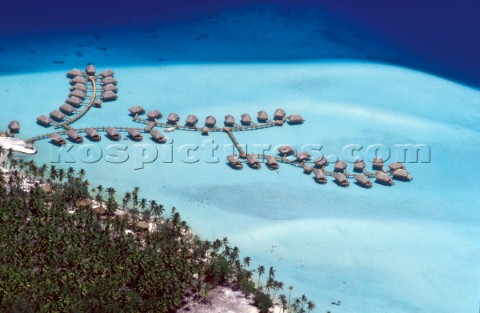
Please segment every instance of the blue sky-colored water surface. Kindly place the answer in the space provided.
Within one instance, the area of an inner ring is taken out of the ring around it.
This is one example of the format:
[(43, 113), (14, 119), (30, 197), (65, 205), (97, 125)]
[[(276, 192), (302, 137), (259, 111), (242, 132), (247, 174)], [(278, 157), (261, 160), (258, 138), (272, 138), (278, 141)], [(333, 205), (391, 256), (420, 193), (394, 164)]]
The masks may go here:
[[(271, 114), (277, 107), (305, 116), (305, 124), (238, 133), (236, 138), (251, 149), (257, 144), (279, 145), (287, 143), (299, 148), (306, 144), (321, 145), (325, 155), (346, 157), (343, 148), (351, 144), (363, 146), (359, 153), (368, 160), (367, 146), (380, 144), (392, 150), (392, 159), (402, 157), (396, 149), (397, 144), (424, 144), (430, 148), (430, 159), (410, 160), (407, 166), (415, 180), (389, 188), (376, 184), (370, 191), (358, 187), (340, 188), (331, 181), (323, 187), (296, 168), (283, 166), (277, 171), (244, 169), (236, 172), (225, 164), (225, 157), (232, 149), (228, 137), (222, 133), (201, 136), (196, 133), (176, 131), (168, 135), (173, 141), (173, 163), (164, 159), (164, 147), (156, 145), (159, 157), (139, 170), (133, 157), (123, 164), (108, 163), (103, 156), (99, 162), (88, 164), (79, 161), (78, 146), (74, 147), (73, 164), (63, 155), (59, 166), (85, 167), (93, 185), (115, 186), (120, 194), (139, 185), (143, 195), (177, 208), (199, 234), (212, 239), (227, 236), (257, 263), (275, 266), (282, 281), (294, 285), (298, 294), (305, 293), (317, 303), (318, 311), (347, 312), (478, 312), (480, 218), (476, 158), (480, 141), (480, 92), (436, 76), (392, 64), (405, 64), (405, 52), (397, 50), (368, 34), (341, 23), (331, 14), (316, 10), (293, 14), (262, 8), (217, 13), (193, 22), (166, 24), (146, 29), (131, 28), (26, 36), (2, 42), (0, 89), (2, 103), (1, 126), (16, 118), (22, 125), (21, 137), (34, 136), (48, 131), (34, 122), (36, 117), (54, 110), (65, 101), (69, 84), (63, 73), (73, 67), (82, 67), (93, 61), (99, 69), (113, 67), (119, 82), (119, 100), (93, 110), (73, 126), (82, 127), (96, 125), (137, 126), (128, 115), (127, 108), (138, 103), (148, 110), (156, 108), (164, 113), (177, 112), (183, 120), (190, 113), (196, 114), (201, 122), (212, 113), (220, 122), (226, 114), (240, 115), (265, 110)], [(40, 162), (54, 162), (59, 150), (44, 140), (36, 144), (40, 152), (34, 158)], [(198, 163), (182, 163), (183, 153), (177, 149), (186, 144), (198, 145)], [(214, 163), (204, 152), (207, 139), (219, 145)], [(103, 140), (96, 145), (105, 151), (111, 142)], [(134, 152), (136, 143), (121, 140)], [(341, 306), (331, 305), (333, 301), (341, 301)]]

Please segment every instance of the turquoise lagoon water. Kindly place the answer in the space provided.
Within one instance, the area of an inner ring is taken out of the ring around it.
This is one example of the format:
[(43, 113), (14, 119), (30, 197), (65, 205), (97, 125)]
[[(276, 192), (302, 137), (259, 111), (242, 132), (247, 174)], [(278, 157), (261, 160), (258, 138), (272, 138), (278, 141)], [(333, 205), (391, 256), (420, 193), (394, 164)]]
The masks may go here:
[[(368, 191), (355, 185), (342, 189), (330, 181), (323, 187), (296, 168), (284, 165), (277, 171), (245, 169), (236, 172), (225, 164), (225, 157), (233, 150), (226, 134), (215, 133), (205, 137), (197, 133), (176, 131), (169, 134), (172, 146), (152, 145), (158, 149), (158, 158), (140, 169), (134, 157), (140, 147), (128, 140), (120, 141), (131, 151), (129, 160), (120, 164), (108, 162), (105, 155), (111, 142), (105, 139), (93, 145), (105, 152), (96, 163), (81, 162), (77, 144), (72, 151), (73, 162), (64, 153), (56, 165), (86, 169), (92, 185), (114, 186), (120, 195), (138, 185), (143, 197), (156, 199), (168, 207), (175, 206), (201, 236), (211, 239), (226, 236), (257, 264), (276, 267), (278, 279), (295, 286), (294, 295), (306, 294), (315, 301), (320, 312), (478, 312), (479, 296), (480, 221), (479, 170), (477, 163), (480, 141), (480, 92), (445, 79), (403, 67), (363, 60), (401, 60), (400, 51), (381, 44), (357, 30), (352, 30), (317, 12), (296, 16), (280, 16), (266, 10), (219, 15), (198, 23), (149, 30), (67, 34), (19, 38), (2, 42), (0, 65), (1, 126), (16, 118), (22, 125), (20, 137), (25, 138), (52, 131), (36, 124), (34, 118), (58, 108), (66, 98), (69, 85), (64, 73), (73, 67), (83, 68), (86, 62), (94, 62), (100, 70), (112, 66), (119, 82), (119, 100), (93, 109), (73, 126), (142, 126), (131, 121), (127, 109), (138, 103), (148, 110), (157, 108), (165, 114), (176, 111), (183, 120), (189, 114), (197, 114), (201, 125), (210, 113), (221, 123), (225, 114), (232, 114), (238, 119), (245, 111), (255, 117), (257, 111), (265, 110), (271, 114), (278, 107), (305, 117), (304, 125), (278, 127), (250, 132), (236, 132), (237, 139), (252, 152), (259, 145), (291, 144), (297, 148), (321, 146), (320, 152), (333, 159), (348, 157), (348, 145), (362, 146), (358, 154), (368, 160), (367, 148), (376, 145), (391, 150), (391, 161), (403, 158), (397, 144), (419, 144), (428, 147), (416, 162), (410, 157), (406, 167), (415, 179), (408, 183), (398, 182), (392, 187), (377, 185)], [(58, 161), (58, 149), (46, 141), (37, 142), (36, 161), (50, 163)], [(199, 162), (185, 163), (184, 145), (196, 145)], [(219, 162), (212, 161), (209, 139), (219, 146), (215, 154)], [(171, 146), (173, 151), (173, 163), (166, 156)], [(416, 66), (415, 61), (396, 63)], [(153, 144), (146, 136), (142, 144)], [(330, 303), (341, 301), (339, 306)]]
[[(406, 164), (414, 180), (408, 183), (397, 182), (393, 187), (376, 185), (370, 191), (351, 184), (350, 188), (340, 188), (331, 181), (323, 187), (296, 168), (283, 166), (277, 171), (245, 169), (235, 172), (223, 162), (231, 147), (228, 137), (222, 133), (203, 136), (197, 133), (176, 131), (169, 134), (174, 151), (173, 162), (167, 162), (160, 147), (158, 159), (138, 170), (133, 156), (123, 164), (108, 163), (103, 156), (99, 162), (88, 164), (79, 161), (79, 154), (72, 153), (76, 163), (61, 162), (59, 166), (85, 167), (93, 185), (115, 186), (120, 194), (138, 185), (144, 197), (157, 199), (168, 206), (175, 206), (199, 234), (211, 239), (226, 236), (257, 264), (272, 265), (277, 269), (279, 278), (294, 286), (297, 294), (305, 293), (315, 300), (319, 311), (354, 312), (475, 312), (478, 308), (479, 207), (477, 153), (479, 144), (480, 92), (433, 76), (398, 67), (370, 63), (348, 62), (304, 62), (279, 64), (190, 64), (149, 67), (125, 67), (115, 68), (120, 90), (118, 101), (107, 103), (100, 109), (93, 109), (74, 126), (111, 125), (138, 126), (128, 115), (128, 107), (137, 103), (148, 109), (157, 108), (165, 114), (175, 111), (183, 118), (194, 112), (202, 123), (207, 115), (214, 114), (220, 122), (225, 114), (255, 113), (262, 109), (271, 112), (281, 106), (289, 113), (301, 113), (307, 121), (302, 125), (236, 133), (238, 141), (252, 149), (254, 144), (291, 144), (298, 148), (305, 144), (320, 144), (325, 155), (343, 157), (343, 146), (350, 144), (362, 145), (381, 144), (391, 149), (395, 158), (395, 144), (424, 144), (430, 146), (430, 162)], [(4, 76), (0, 77), (3, 103), (2, 124), (16, 117), (23, 126), (22, 138), (43, 133), (47, 130), (33, 122), (36, 116), (47, 113), (62, 104), (69, 85), (63, 71)], [(209, 163), (201, 148), (194, 153), (201, 159), (195, 163), (183, 163), (178, 148), (185, 144), (201, 145), (210, 139), (220, 146), (216, 154), (220, 163)], [(59, 150), (46, 141), (37, 142), (38, 153), (34, 158), (39, 162), (54, 162)], [(109, 140), (97, 144), (106, 151)], [(135, 142), (121, 140), (133, 150)], [(340, 306), (331, 305), (331, 301), (342, 301)], [(62, 155), (61, 161), (72, 161)]]

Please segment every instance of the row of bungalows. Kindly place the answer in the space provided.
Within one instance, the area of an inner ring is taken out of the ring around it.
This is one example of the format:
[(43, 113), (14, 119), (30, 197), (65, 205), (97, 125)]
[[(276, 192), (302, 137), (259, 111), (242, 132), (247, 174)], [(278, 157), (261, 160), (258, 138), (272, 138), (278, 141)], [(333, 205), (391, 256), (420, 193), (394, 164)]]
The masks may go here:
[[(95, 128), (86, 128), (85, 132), (90, 140), (95, 141), (101, 141), (101, 136)], [(143, 139), (143, 137), (139, 130), (135, 128), (127, 128), (126, 130), (129, 136), (132, 140), (139, 141)], [(105, 129), (108, 138), (112, 140), (120, 140), (121, 136), (116, 128), (111, 127)], [(157, 130), (152, 130), (150, 133), (154, 141), (161, 143), (166, 143), (166, 137), (162, 133)], [(80, 136), (78, 132), (72, 129), (67, 131), (66, 130), (66, 135), (74, 142), (82, 142), (83, 140), (82, 136)], [(49, 137), (53, 143), (61, 145), (66, 143), (65, 139), (57, 133), (52, 133)]]
[(77, 83), (73, 84), (70, 88), (70, 91), (78, 90), (80, 91), (87, 92), (88, 90), (87, 86), (85, 84), (81, 83)]

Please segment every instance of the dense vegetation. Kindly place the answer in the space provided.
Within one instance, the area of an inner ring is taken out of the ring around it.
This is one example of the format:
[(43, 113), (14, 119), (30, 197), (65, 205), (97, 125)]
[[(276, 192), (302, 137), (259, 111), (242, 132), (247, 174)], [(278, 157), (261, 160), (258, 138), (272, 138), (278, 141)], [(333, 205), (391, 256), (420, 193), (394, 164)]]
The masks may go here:
[[(272, 267), (267, 274), (263, 265), (252, 271), (248, 270), (250, 257), (240, 258), (239, 248), (229, 246), (227, 237), (213, 242), (203, 241), (190, 233), (188, 225), (174, 208), (166, 214), (162, 205), (139, 197), (139, 187), (125, 194), (118, 204), (115, 189), (98, 186), (91, 189), (82, 169), (77, 174), (72, 167), (66, 170), (44, 165), (38, 167), (33, 161), (25, 162), (11, 157), (9, 152), (8, 160), (3, 162), (2, 167), (10, 169), (8, 173), (0, 173), (0, 312), (173, 312), (183, 305), (185, 295), (192, 294), (202, 297), (216, 286), (223, 285), (244, 291), (247, 295), (251, 295), (262, 312), (266, 312), (272, 305), (272, 299), (277, 299), (284, 312), (305, 312), (313, 310), (314, 304), (304, 296), (290, 300), (291, 286), (288, 297), (277, 292), (283, 289), (283, 283), (275, 280), (275, 271)], [(94, 208), (92, 199), (101, 205)], [(267, 278), (264, 283), (260, 281), (264, 274)]]

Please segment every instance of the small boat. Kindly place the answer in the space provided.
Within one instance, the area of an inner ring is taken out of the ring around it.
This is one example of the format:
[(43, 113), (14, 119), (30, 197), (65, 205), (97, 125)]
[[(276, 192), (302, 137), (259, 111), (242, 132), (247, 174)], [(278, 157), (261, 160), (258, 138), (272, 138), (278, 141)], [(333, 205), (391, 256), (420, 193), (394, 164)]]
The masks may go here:
[(170, 128), (166, 128), (165, 131), (167, 132), (171, 132), (175, 130), (175, 127), (168, 127)]

